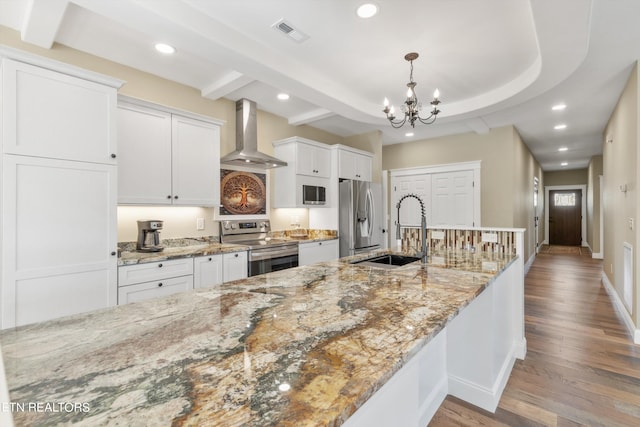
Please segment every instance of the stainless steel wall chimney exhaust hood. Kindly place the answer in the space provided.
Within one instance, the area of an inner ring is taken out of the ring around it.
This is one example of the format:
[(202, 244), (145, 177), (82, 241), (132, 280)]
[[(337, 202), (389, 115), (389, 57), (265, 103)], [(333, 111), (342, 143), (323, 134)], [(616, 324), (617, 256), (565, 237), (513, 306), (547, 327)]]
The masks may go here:
[(244, 98), (236, 101), (236, 150), (224, 156), (220, 160), (221, 164), (267, 169), (285, 166), (287, 166), (287, 163), (274, 157), (258, 151), (257, 146), (257, 108), (255, 102)]

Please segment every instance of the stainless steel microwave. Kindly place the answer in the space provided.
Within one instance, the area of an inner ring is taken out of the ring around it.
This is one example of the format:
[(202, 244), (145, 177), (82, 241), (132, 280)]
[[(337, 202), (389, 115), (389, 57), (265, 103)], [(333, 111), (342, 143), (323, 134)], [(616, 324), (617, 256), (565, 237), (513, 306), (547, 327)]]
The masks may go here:
[(303, 204), (310, 205), (322, 205), (326, 204), (326, 188), (322, 186), (306, 185), (302, 185), (303, 199)]

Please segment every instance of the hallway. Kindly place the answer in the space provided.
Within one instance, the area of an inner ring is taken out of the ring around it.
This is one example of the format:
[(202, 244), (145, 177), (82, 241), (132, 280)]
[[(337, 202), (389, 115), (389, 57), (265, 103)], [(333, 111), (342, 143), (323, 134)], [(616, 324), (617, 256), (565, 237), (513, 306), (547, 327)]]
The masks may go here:
[(587, 425), (592, 426), (640, 426), (640, 345), (634, 345), (622, 321), (619, 317), (601, 281), (602, 262), (586, 255), (539, 253), (525, 280), (525, 327), (528, 349), (525, 361), (517, 360), (496, 412), (492, 414), (450, 396), (442, 404), (429, 426), (554, 426), (563, 427)]

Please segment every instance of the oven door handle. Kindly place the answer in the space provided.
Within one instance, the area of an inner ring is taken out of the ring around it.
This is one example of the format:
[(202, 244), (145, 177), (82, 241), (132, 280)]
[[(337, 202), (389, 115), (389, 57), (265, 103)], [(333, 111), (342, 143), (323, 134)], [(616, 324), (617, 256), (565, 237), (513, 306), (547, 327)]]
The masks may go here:
[(249, 254), (249, 261), (258, 261), (268, 259), (280, 258), (294, 255), (298, 257), (298, 248), (296, 245), (295, 247), (283, 249), (281, 248), (275, 248), (271, 250), (259, 249), (261, 250), (251, 250)]

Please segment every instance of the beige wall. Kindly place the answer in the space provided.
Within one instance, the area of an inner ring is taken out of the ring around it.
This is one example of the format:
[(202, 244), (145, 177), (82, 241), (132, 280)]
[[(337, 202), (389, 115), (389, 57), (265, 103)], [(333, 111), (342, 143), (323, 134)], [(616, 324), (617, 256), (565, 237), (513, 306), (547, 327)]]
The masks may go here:
[(552, 171), (544, 172), (544, 178), (546, 187), (547, 186), (581, 185), (588, 185), (588, 169), (583, 169), (566, 170), (556, 171)]
[(400, 144), (386, 145), (382, 147), (382, 169), (390, 171), (399, 169), (438, 165), (481, 160), (481, 226), (508, 227), (513, 227), (513, 207), (510, 202), (513, 191), (513, 163), (513, 129), (510, 125), (502, 128), (494, 129), (485, 134), (469, 133)]
[(587, 204), (587, 242), (594, 256), (600, 257), (602, 251), (600, 237), (601, 226), (600, 222), (601, 218), (600, 209), (601, 205), (600, 194), (600, 178), (603, 174), (603, 155), (592, 156), (589, 164), (588, 171)]
[[(536, 243), (541, 243), (544, 239), (544, 194), (542, 190), (546, 184), (541, 167), (522, 140), (518, 132), (513, 128), (514, 157), (513, 162), (514, 167), (513, 174), (514, 186), (512, 195), (514, 212), (513, 227), (523, 228), (527, 230), (524, 234), (524, 244), (526, 257), (525, 262), (536, 253)], [(539, 184), (537, 213), (534, 207), (534, 177), (538, 178)], [(539, 217), (537, 237), (535, 233), (535, 216)]]
[[(533, 254), (534, 240), (532, 233), (534, 213), (533, 208), (533, 177), (538, 176), (542, 190), (544, 184), (541, 169), (513, 126), (492, 129), (486, 134), (469, 133), (401, 144), (383, 146), (382, 169), (390, 171), (399, 169), (438, 165), (471, 161), (481, 161), (481, 226), (490, 227), (518, 227), (527, 228), (525, 235), (525, 246), (527, 259)], [(539, 194), (541, 202), (545, 195), (541, 190)]]
[[(638, 183), (637, 167), (639, 163), (638, 152), (639, 135), (638, 128), (638, 105), (640, 98), (638, 87), (638, 68), (636, 64), (605, 130), (603, 150), (603, 164), (604, 186), (603, 198), (604, 216), (604, 257), (603, 270), (619, 295), (623, 300), (623, 243), (629, 243), (634, 249), (634, 288), (633, 306), (631, 314), (636, 327), (640, 327), (640, 317), (638, 312), (640, 307), (638, 283), (640, 252), (637, 247), (637, 224), (632, 231), (629, 225), (629, 219), (636, 221), (639, 210), (637, 193)], [(620, 191), (621, 185), (626, 185), (627, 192)]]

